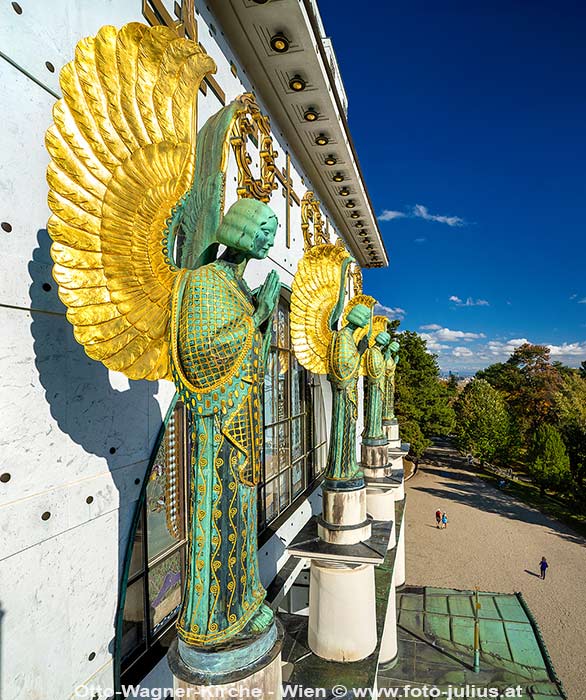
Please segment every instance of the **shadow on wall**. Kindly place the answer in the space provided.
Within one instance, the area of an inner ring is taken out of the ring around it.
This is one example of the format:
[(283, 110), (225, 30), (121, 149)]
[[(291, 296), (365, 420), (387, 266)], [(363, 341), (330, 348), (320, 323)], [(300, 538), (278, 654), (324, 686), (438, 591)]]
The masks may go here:
[[(50, 275), (51, 264), (50, 253), (51, 240), (45, 228), (38, 231), (38, 245), (29, 264), (31, 309), (35, 364), (51, 414), (61, 431), (83, 448), (84, 452), (105, 459), (115, 487), (120, 492), (120, 508), (118, 518), (118, 561), (117, 584), (122, 574), (129, 533), (140, 489), (144, 481), (152, 448), (163, 421), (160, 406), (155, 397), (159, 382), (141, 381), (127, 381), (128, 389), (119, 390), (111, 385), (109, 372), (103, 364), (88, 357), (83, 348), (74, 338), (72, 325), (66, 319), (65, 308), (58, 298), (57, 285)], [(78, 461), (60, 455), (52, 468), (66, 470), (71, 467), (71, 481), (85, 478)], [(143, 473), (133, 472), (130, 482), (127, 467), (145, 461)], [(59, 442), (59, 434), (47, 434), (47, 441)]]

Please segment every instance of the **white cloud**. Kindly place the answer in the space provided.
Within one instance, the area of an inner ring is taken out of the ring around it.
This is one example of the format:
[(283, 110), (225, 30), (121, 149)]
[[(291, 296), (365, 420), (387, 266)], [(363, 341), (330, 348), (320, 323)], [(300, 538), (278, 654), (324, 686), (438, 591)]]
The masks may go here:
[(469, 348), (462, 346), (458, 346), (453, 349), (452, 354), (455, 357), (461, 358), (464, 357), (470, 357), (474, 356), (474, 352), (472, 352)]
[(469, 341), (480, 339), (486, 336), (482, 333), (475, 333), (456, 330), (452, 330), (448, 328), (439, 328), (433, 332), (434, 336), (440, 341), (446, 342)]
[(518, 339), (512, 339), (505, 341), (492, 340), (487, 343), (487, 348), (491, 355), (495, 356), (505, 356), (507, 357), (515, 351), (515, 349), (526, 343), (530, 343), (529, 339), (523, 338)]
[(582, 304), (586, 304), (586, 297), (581, 299), (576, 303)]
[(431, 334), (423, 333), (419, 335), (422, 339), (426, 341), (428, 351), (434, 352), (438, 352), (442, 350), (447, 350), (450, 346), (443, 344), (439, 343), (437, 339)]
[(561, 345), (548, 345), (552, 357), (556, 357), (582, 356), (582, 357), (586, 356), (586, 342), (580, 343), (577, 342), (573, 343), (567, 343), (565, 342)]
[[(451, 227), (460, 227), (467, 224), (461, 217), (455, 216), (450, 216), (431, 214), (426, 206), (420, 204), (416, 204), (407, 211), (389, 210), (383, 210), (382, 214), (378, 216), (378, 221), (391, 221), (400, 218), (419, 218), (428, 221), (445, 224)], [(414, 241), (420, 243), (425, 242), (425, 238), (421, 238)]]
[(483, 299), (476, 299), (476, 300), (471, 297), (469, 297), (464, 301), (456, 295), (449, 296), (449, 301), (454, 303), (458, 306), (470, 307), (475, 306), (488, 306), (490, 305), (488, 301)]
[(422, 244), (422, 243), (426, 242), (427, 238), (423, 237), (419, 238), (414, 239), (414, 242), (418, 244)]
[(416, 204), (413, 208), (413, 216), (426, 220), (446, 224), (451, 227), (458, 226), (463, 226), (465, 222), (462, 218), (455, 216), (447, 216), (430, 214), (428, 208), (420, 204)]
[(384, 210), (382, 214), (378, 218), (379, 221), (390, 221), (399, 218), (403, 218), (407, 216), (405, 213), (399, 211), (391, 210)]
[(435, 331), (441, 329), (441, 326), (437, 324), (426, 324), (428, 325), (424, 325), (420, 326), (420, 329), (423, 330)]
[(399, 307), (390, 307), (377, 303), (374, 307), (374, 314), (387, 316), (391, 319), (397, 319), (402, 320), (406, 314), (405, 310)]

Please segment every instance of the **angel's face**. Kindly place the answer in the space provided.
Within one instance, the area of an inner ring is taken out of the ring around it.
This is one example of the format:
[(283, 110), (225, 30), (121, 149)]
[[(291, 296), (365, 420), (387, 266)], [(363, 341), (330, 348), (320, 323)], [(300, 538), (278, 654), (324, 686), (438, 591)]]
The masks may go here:
[(274, 243), (277, 229), (277, 220), (275, 216), (271, 216), (260, 222), (254, 237), (251, 253), (254, 258), (259, 259), (265, 259)]

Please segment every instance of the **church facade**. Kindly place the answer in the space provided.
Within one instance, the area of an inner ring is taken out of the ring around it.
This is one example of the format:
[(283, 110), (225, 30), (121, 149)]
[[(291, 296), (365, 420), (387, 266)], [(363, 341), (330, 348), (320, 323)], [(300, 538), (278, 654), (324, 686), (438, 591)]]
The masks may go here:
[[(252, 93), (262, 115), (268, 115), (276, 168), (270, 205), (279, 219), (276, 241), (267, 259), (253, 262), (245, 277), (252, 290), (276, 269), (283, 285), (272, 328), (268, 367), (264, 382), (264, 458), (258, 504), (259, 567), (263, 586), (273, 589), (279, 611), (305, 615), (309, 606), (307, 560), (292, 557), (287, 549), (313, 515), (321, 513), (320, 484), (327, 453), (331, 392), (325, 377), (306, 371), (296, 360), (290, 340), (290, 302), (293, 277), (305, 249), (325, 240), (345, 246), (356, 261), (348, 283), (348, 295), (361, 291), (360, 267), (386, 267), (388, 260), (348, 126), (348, 102), (332, 43), (325, 32), (315, 0), (182, 0), (121, 0), (22, 2), (0, 7), (0, 80), (5, 87), (0, 147), (1, 236), (4, 246), (0, 277), (2, 396), (0, 476), (0, 695), (15, 700), (84, 697), (106, 700), (120, 682), (147, 688), (170, 687), (170, 673), (164, 657), (174, 633), (185, 573), (190, 439), (186, 411), (170, 381), (133, 381), (89, 358), (74, 338), (52, 276), (45, 172), (50, 158), (43, 143), (53, 106), (61, 94), (58, 71), (73, 58), (76, 42), (109, 24), (119, 27), (129, 22), (162, 24), (199, 43), (214, 60), (218, 71), (204, 80), (197, 96), (198, 127), (240, 95)], [(229, 156), (225, 197), (227, 207), (237, 199), (243, 176), (260, 177), (265, 163), (261, 130), (235, 134)], [(91, 688), (93, 695), (79, 695), (78, 688)]]

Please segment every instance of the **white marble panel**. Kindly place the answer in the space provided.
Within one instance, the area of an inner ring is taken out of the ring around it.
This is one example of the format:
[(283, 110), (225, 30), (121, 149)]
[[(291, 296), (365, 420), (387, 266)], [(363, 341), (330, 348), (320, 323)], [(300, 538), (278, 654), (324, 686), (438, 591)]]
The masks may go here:
[[(47, 2), (43, 0), (18, 0), (23, 13), (17, 14), (12, 7), (12, 3), (7, 1), (0, 4), (0, 46), (10, 60), (52, 91), (60, 94), (58, 79), (59, 71), (65, 63), (73, 58), (75, 46), (80, 39), (95, 34), (101, 26), (108, 24), (119, 26), (131, 21), (143, 21), (140, 0), (61, 0), (57, 2)], [(50, 62), (54, 68), (54, 73), (48, 69), (45, 62)]]
[(118, 583), (118, 534), (117, 513), (111, 513), (81, 527), (27, 549), (10, 559), (0, 562), (0, 608), (4, 612), (2, 620), (2, 672), (0, 680), (0, 696), (14, 700), (31, 700), (35, 698), (69, 698), (78, 684), (88, 678), (109, 661)]
[[(0, 59), (0, 83), (3, 87), (3, 102), (7, 106), (2, 115), (3, 127), (0, 132), (0, 220), (13, 226), (11, 232), (0, 231), (0, 237), (3, 253), (0, 259), (0, 303), (27, 308), (32, 307), (62, 313), (64, 309), (56, 294), (56, 286), (51, 275), (49, 250), (50, 242), (45, 230), (50, 212), (47, 205), (47, 186), (45, 175), (49, 157), (44, 145), (44, 134), (50, 123), (51, 110), (54, 98), (7, 62)], [(46, 292), (43, 284), (49, 284), (51, 288)]]
[[(145, 461), (119, 469), (114, 475), (109, 472), (26, 498), (12, 501), (0, 506), (0, 560), (14, 555), (23, 550), (85, 524), (117, 509), (123, 504), (132, 510), (139, 495), (149, 463)], [(46, 520), (42, 518), (43, 514), (49, 514)]]

